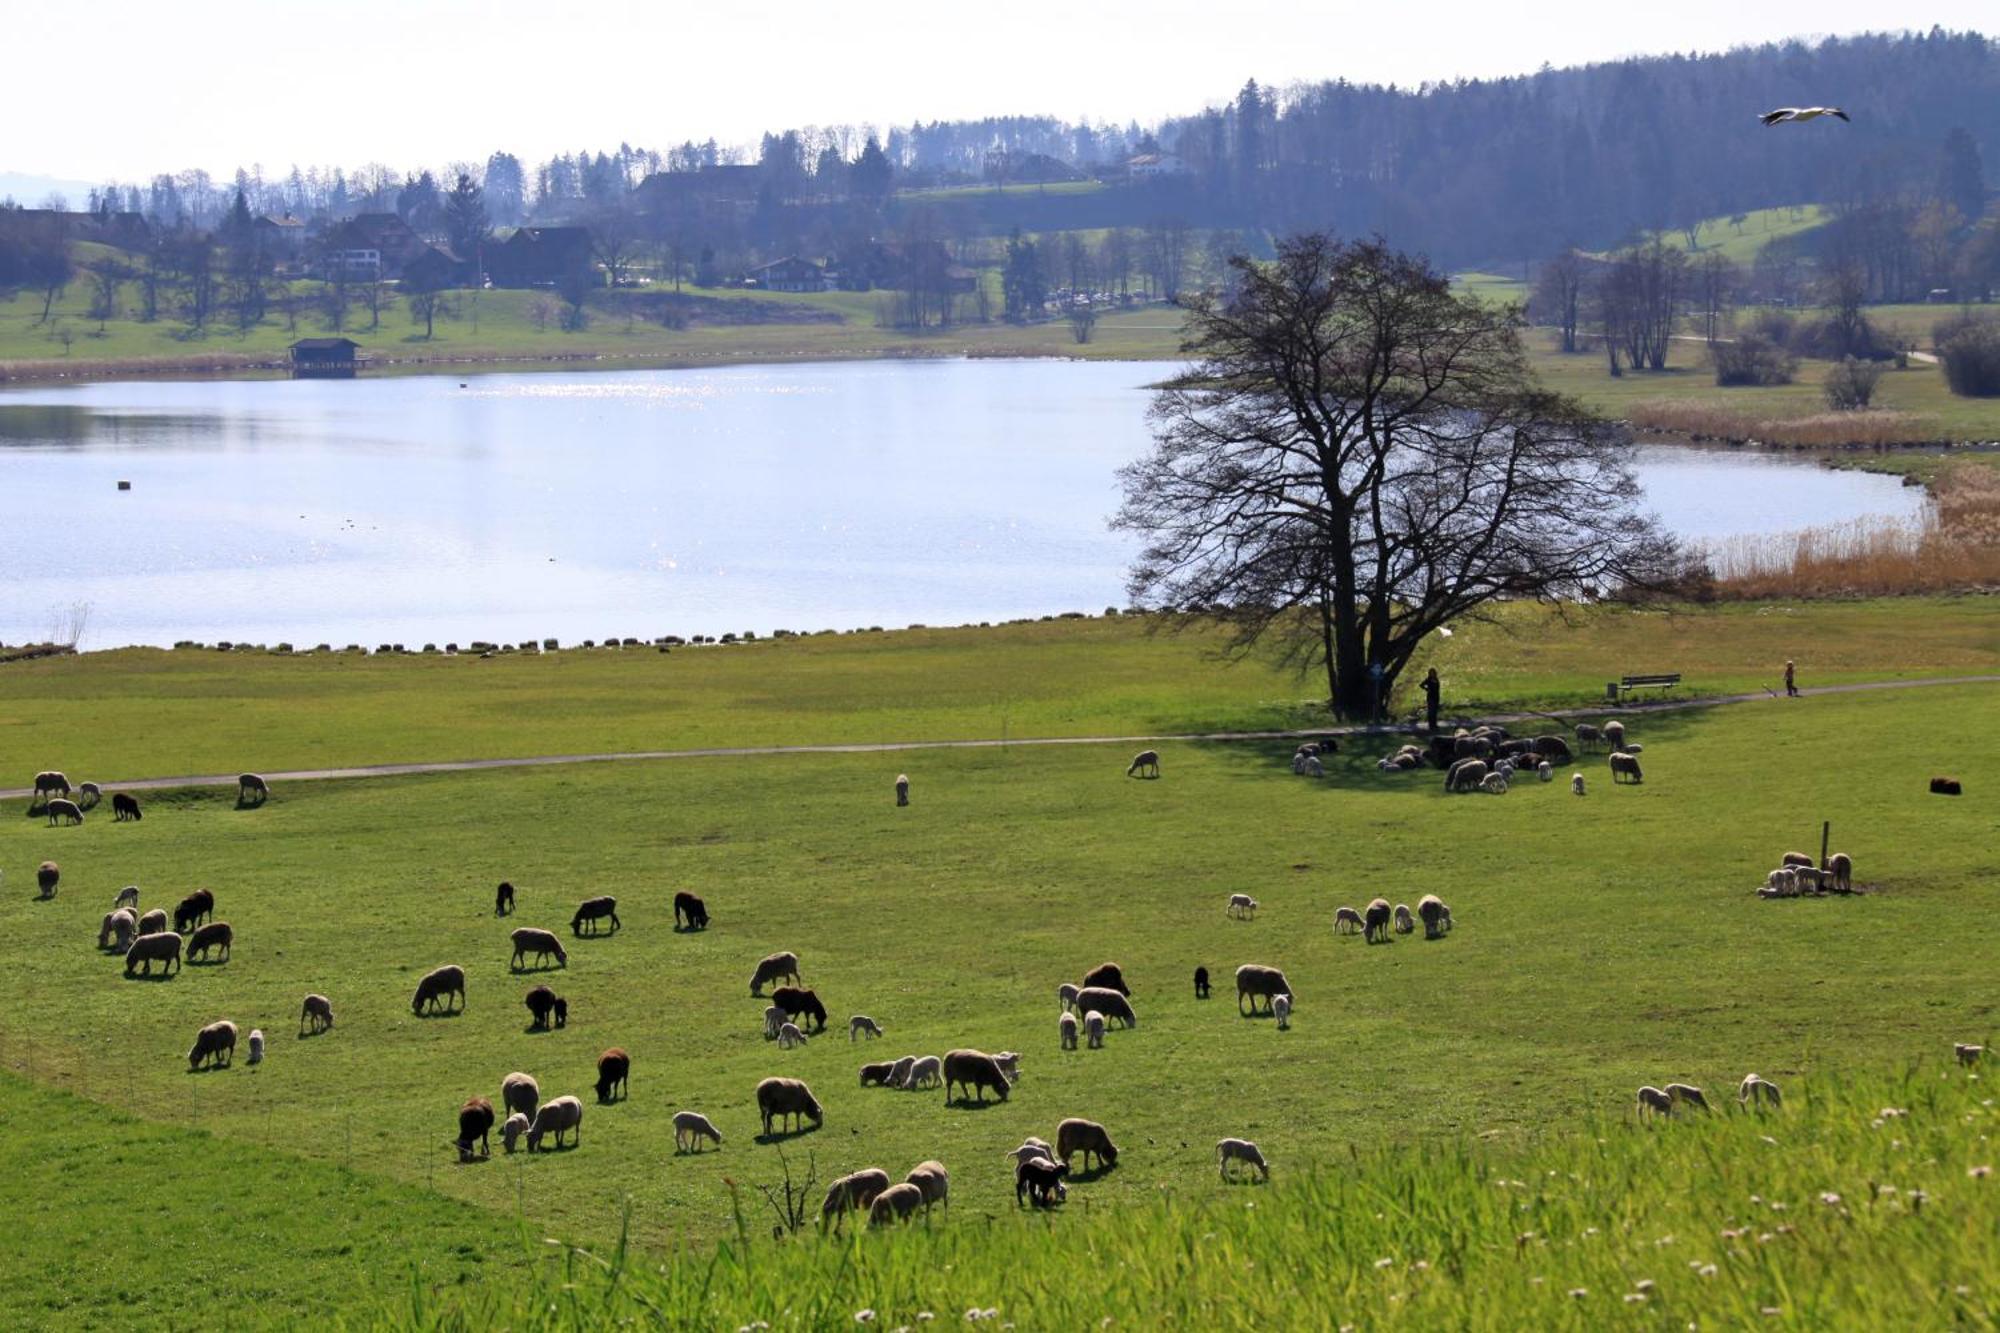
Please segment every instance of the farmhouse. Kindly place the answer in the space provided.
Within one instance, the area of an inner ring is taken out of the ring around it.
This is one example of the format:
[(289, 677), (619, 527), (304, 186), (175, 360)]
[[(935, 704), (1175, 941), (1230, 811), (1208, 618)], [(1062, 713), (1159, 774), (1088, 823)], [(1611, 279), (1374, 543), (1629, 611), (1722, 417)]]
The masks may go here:
[(818, 263), (793, 256), (787, 257), (749, 269), (747, 278), (764, 290), (780, 292), (821, 292), (829, 289), (830, 284), (825, 268)]
[(1167, 153), (1144, 153), (1130, 158), (1126, 164), (1128, 175), (1135, 179), (1182, 176), (1190, 174), (1190, 169), (1182, 158), (1175, 154)]
[(359, 214), (333, 227), (321, 240), (322, 270), (330, 274), (338, 272), (350, 277), (394, 279), (400, 277), (405, 265), (424, 251), (426, 243), (399, 215), (389, 212)]
[(494, 286), (518, 288), (555, 285), (566, 276), (588, 269), (591, 261), (591, 236), (588, 228), (577, 226), (519, 227), (503, 243), (488, 250), (486, 256), (488, 276)]
[(253, 235), (263, 252), (275, 260), (295, 260), (301, 256), (306, 245), (306, 224), (288, 212), (280, 217), (260, 216), (251, 223)]

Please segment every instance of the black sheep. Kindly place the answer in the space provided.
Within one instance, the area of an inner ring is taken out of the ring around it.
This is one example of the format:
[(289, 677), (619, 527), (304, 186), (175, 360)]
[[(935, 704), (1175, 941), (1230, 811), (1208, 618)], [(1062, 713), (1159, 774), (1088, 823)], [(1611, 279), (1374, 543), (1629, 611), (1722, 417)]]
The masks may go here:
[(495, 916), (511, 915), (515, 906), (515, 890), (511, 882), (501, 881), (496, 889), (495, 906)]
[(1208, 971), (1205, 966), (1199, 966), (1195, 969), (1194, 978), (1195, 997), (1199, 1000), (1204, 1000), (1210, 997), (1210, 983)]

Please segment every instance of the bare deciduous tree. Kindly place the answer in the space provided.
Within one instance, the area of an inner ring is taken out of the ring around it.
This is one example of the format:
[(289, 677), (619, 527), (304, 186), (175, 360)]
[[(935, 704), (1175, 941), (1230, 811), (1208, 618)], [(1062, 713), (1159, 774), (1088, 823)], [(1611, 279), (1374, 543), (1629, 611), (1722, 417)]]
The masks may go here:
[(1560, 350), (1567, 355), (1578, 351), (1578, 331), (1582, 307), (1585, 271), (1584, 259), (1571, 245), (1541, 267), (1532, 301), (1533, 312), (1539, 322), (1551, 325), (1558, 330)]

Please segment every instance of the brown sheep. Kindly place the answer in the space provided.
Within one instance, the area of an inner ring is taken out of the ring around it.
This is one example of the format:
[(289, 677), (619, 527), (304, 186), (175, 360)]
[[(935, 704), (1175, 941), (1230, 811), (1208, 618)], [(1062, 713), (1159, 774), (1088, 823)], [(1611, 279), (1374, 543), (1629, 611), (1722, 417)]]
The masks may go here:
[(1115, 962), (1105, 962), (1085, 974), (1081, 984), (1085, 988), (1102, 988), (1114, 990), (1129, 998), (1131, 992), (1122, 975), (1122, 971)]
[(237, 1037), (237, 1029), (235, 1023), (224, 1020), (200, 1028), (194, 1045), (188, 1053), (190, 1071), (201, 1068), (205, 1062), (212, 1068), (233, 1063), (233, 1053)]
[(203, 921), (212, 918), (215, 905), (214, 894), (210, 890), (200, 889), (184, 898), (176, 907), (172, 916), (175, 932), (187, 933)]
[(138, 918), (136, 929), (139, 935), (163, 932), (168, 929), (168, 914), (164, 908), (155, 908), (147, 911)]
[(946, 1103), (950, 1105), (952, 1085), (957, 1083), (965, 1095), (977, 1093), (977, 1100), (983, 1103), (985, 1090), (992, 1088), (1003, 1103), (1008, 1099), (1009, 1081), (997, 1061), (990, 1054), (970, 1049), (958, 1049), (947, 1052), (942, 1063)]
[(494, 1107), (486, 1098), (474, 1096), (465, 1102), (458, 1113), (459, 1135), (455, 1145), (460, 1153), (460, 1162), (470, 1162), (473, 1158), (472, 1146), (475, 1138), (480, 1146), (479, 1157), (490, 1157), (489, 1133), (495, 1121)]
[(1160, 763), (1158, 751), (1146, 750), (1138, 753), (1128, 767), (1126, 775), (1130, 777), (1143, 771), (1152, 778), (1158, 778), (1160, 774)]
[(40, 897), (45, 900), (55, 898), (60, 877), (60, 869), (56, 862), (45, 861), (39, 865), (37, 872), (37, 881)]
[(553, 932), (541, 928), (521, 927), (510, 932), (514, 948), (510, 961), (510, 970), (518, 971), (525, 970), (528, 955), (534, 955), (537, 966), (542, 965), (549, 956), (555, 957), (558, 967), (567, 968), (567, 955), (564, 946)]
[(860, 1086), (865, 1087), (872, 1085), (879, 1086), (888, 1086), (888, 1081), (894, 1067), (894, 1062), (886, 1062), (866, 1063), (860, 1067)]
[(428, 1009), (434, 1012), (442, 1006), (447, 1013), (451, 1011), (450, 998), (456, 997), (458, 1010), (463, 1011), (465, 1000), (465, 973), (458, 965), (446, 965), (435, 969), (421, 978), (412, 1000), (412, 1013), (421, 1014)]
[(536, 1080), (526, 1073), (512, 1072), (504, 1078), (502, 1084), (502, 1102), (505, 1109), (511, 1113), (521, 1113), (532, 1119), (539, 1105), (539, 1088)]
[(1118, 991), (1104, 988), (1090, 987), (1080, 991), (1076, 1002), (1079, 1013), (1095, 1010), (1103, 1014), (1107, 1020), (1115, 1018), (1126, 1028), (1137, 1028), (1136, 1015), (1129, 1001)]
[(869, 1211), (869, 1223), (871, 1227), (885, 1225), (909, 1218), (923, 1201), (921, 1192), (917, 1186), (905, 1182), (889, 1186), (872, 1200)]
[(612, 933), (616, 933), (623, 926), (616, 912), (616, 898), (611, 896), (600, 896), (587, 899), (579, 905), (570, 924), (574, 935), (581, 936), (584, 923), (590, 924), (592, 934), (597, 934), (597, 923), (607, 918), (610, 920)]
[(795, 1133), (798, 1119), (803, 1116), (812, 1120), (814, 1129), (823, 1127), (823, 1110), (803, 1081), (789, 1078), (769, 1077), (757, 1084), (756, 1094), (765, 1136), (771, 1138), (773, 1120), (790, 1119)]
[(553, 1133), (556, 1149), (562, 1148), (562, 1135), (566, 1130), (572, 1134), (572, 1147), (580, 1146), (580, 1126), (583, 1115), (583, 1105), (576, 1096), (563, 1096), (554, 1099), (538, 1108), (527, 1136), (528, 1152), (537, 1151), (543, 1138)]
[(495, 896), (495, 916), (511, 915), (515, 908), (516, 896), (515, 889), (511, 882), (503, 881), (497, 885)]
[(170, 974), (181, 966), (181, 953), (182, 941), (179, 934), (172, 932), (141, 933), (135, 938), (125, 956), (125, 974), (128, 978), (134, 974), (135, 965), (143, 964), (143, 975), (150, 975), (152, 961), (163, 962), (163, 971)]
[(802, 1016), (809, 1020), (808, 1029), (814, 1031), (824, 1031), (827, 1020), (827, 1011), (813, 990), (790, 986), (776, 988), (771, 996), (772, 1006), (783, 1011), (786, 1018), (795, 1021)]
[(233, 932), (229, 923), (217, 921), (200, 927), (189, 939), (186, 948), (186, 956), (191, 963), (199, 955), (206, 962), (211, 950), (219, 949), (222, 955), (221, 962), (229, 959), (233, 942)]
[(800, 980), (797, 954), (788, 951), (769, 955), (758, 963), (750, 983), (751, 995), (761, 997), (763, 985), (786, 979), (796, 984)]
[(943, 1164), (935, 1160), (926, 1160), (911, 1170), (906, 1177), (906, 1182), (916, 1186), (921, 1193), (926, 1210), (940, 1202), (948, 1206), (949, 1176)]
[(599, 1057), (597, 1063), (598, 1076), (595, 1088), (598, 1101), (606, 1103), (611, 1102), (621, 1090), (629, 1097), (629, 1077), (630, 1057), (623, 1049), (614, 1047), (606, 1050)]
[(1614, 750), (1609, 757), (1609, 764), (1614, 784), (1618, 782), (1621, 776), (1631, 783), (1635, 784), (1643, 782), (1642, 770), (1637, 756), (1621, 750)]
[(1236, 978), (1240, 1014), (1244, 1013), (1243, 1000), (1247, 996), (1252, 1000), (1248, 1014), (1253, 1015), (1258, 1011), (1256, 1001), (1261, 997), (1265, 1002), (1266, 1012), (1271, 1012), (1271, 1002), (1277, 994), (1294, 994), (1281, 969), (1246, 963), (1237, 969)]
[(822, 1229), (830, 1224), (837, 1230), (844, 1215), (850, 1211), (867, 1211), (877, 1197), (891, 1186), (888, 1174), (879, 1168), (867, 1168), (839, 1177), (830, 1184), (822, 1204), (821, 1217)]
[(138, 933), (136, 916), (131, 909), (122, 907), (103, 916), (97, 946), (101, 950), (113, 950), (122, 953), (129, 945), (132, 938)]
[(317, 993), (305, 996), (301, 1012), (300, 1025), (301, 1036), (326, 1031), (333, 1025), (334, 1017), (330, 999)]
[(1060, 1122), (1057, 1131), (1055, 1153), (1066, 1167), (1074, 1155), (1082, 1153), (1086, 1170), (1095, 1155), (1102, 1169), (1116, 1166), (1118, 1151), (1101, 1124), (1082, 1118), (1067, 1118)]
[(1852, 864), (1851, 857), (1844, 853), (1835, 853), (1829, 858), (1827, 869), (1832, 879), (1832, 889), (1838, 893), (1851, 893), (1853, 888), (1852, 879)]
[[(689, 892), (681, 891), (675, 894), (674, 905), (676, 929), (694, 930), (705, 929), (708, 924), (708, 916), (703, 899)], [(682, 926), (683, 918), (687, 924)]]
[(129, 794), (120, 792), (112, 794), (112, 805), (114, 813), (114, 820), (118, 822), (143, 820), (143, 816), (138, 800)]

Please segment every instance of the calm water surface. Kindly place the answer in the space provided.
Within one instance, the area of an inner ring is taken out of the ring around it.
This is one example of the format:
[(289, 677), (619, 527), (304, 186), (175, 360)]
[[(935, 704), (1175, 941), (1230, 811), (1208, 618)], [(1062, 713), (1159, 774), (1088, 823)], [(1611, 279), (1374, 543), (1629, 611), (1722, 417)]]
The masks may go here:
[[(1143, 386), (1170, 371), (1160, 364), (976, 361), (861, 363), (666, 371), (397, 378), (349, 382), (129, 383), (0, 393), (0, 641), (44, 637), (54, 607), (91, 604), (86, 648), (190, 639), (347, 644), (502, 641), (959, 623), (1120, 605), (1133, 539), (1105, 527), (1118, 502), (1116, 469), (1148, 446)], [(1653, 447), (1639, 455), (1650, 504), (1683, 536), (1719, 537), (1918, 510), (1922, 495), (1887, 478), (1757, 457)]]

